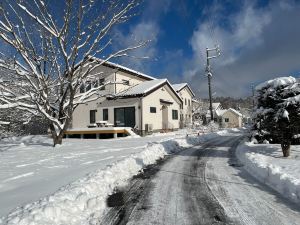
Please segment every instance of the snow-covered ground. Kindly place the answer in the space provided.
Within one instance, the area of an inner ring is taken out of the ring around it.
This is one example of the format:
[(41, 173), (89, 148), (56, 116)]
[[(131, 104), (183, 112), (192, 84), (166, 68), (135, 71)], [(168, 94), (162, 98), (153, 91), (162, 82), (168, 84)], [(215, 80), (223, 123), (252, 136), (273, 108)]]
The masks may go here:
[(44, 136), (31, 136), (19, 138), (13, 138), (1, 140), (0, 147), (0, 209), (1, 215), (0, 224), (44, 224), (93, 224), (100, 216), (105, 206), (105, 199), (108, 194), (112, 193), (115, 187), (126, 183), (128, 179), (139, 172), (145, 165), (152, 164), (158, 159), (167, 154), (178, 151), (182, 148), (197, 144), (227, 132), (223, 130), (217, 134), (195, 135), (186, 136), (186, 131), (159, 135), (142, 138), (126, 138), (115, 140), (81, 140), (71, 139), (65, 140), (62, 146), (52, 148), (51, 140)]
[(266, 184), (294, 202), (300, 204), (300, 146), (291, 146), (291, 156), (287, 158), (283, 158), (280, 145), (272, 144), (255, 144), (251, 142), (246, 142), (239, 145), (237, 149), (237, 156), (241, 162), (245, 165), (246, 170), (262, 182), (266, 183)]

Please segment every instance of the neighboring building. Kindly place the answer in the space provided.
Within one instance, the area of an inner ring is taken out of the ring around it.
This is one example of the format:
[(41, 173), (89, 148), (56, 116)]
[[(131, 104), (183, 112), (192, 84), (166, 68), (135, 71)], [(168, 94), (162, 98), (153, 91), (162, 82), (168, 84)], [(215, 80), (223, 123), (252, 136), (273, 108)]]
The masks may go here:
[[(78, 106), (73, 113), (72, 124), (72, 128), (85, 128), (95, 126), (95, 123), (104, 121), (113, 126), (118, 127), (132, 127), (137, 133), (144, 134), (151, 131), (156, 131), (174, 129), (179, 129), (179, 122), (180, 106), (184, 104), (181, 97), (174, 89), (167, 79), (157, 79), (130, 69), (110, 62), (106, 62), (97, 69), (94, 73), (95, 75), (90, 74), (91, 79), (87, 80), (82, 86), (80, 92), (87, 91), (94, 85), (108, 84), (98, 93), (103, 97)], [(96, 63), (102, 60), (94, 59)], [(185, 90), (182, 90), (183, 95), (185, 95)], [(186, 91), (193, 93), (190, 89)], [(77, 98), (81, 98), (79, 93)]]
[(235, 109), (229, 108), (230, 109), (222, 110), (218, 110), (216, 111), (218, 120), (222, 128), (241, 128), (242, 126), (242, 121), (243, 115)]
[(182, 128), (192, 124), (193, 110), (193, 99), (195, 96), (195, 95), (192, 90), (187, 83), (182, 83), (180, 84), (173, 84), (172, 87), (174, 88), (181, 98), (183, 102), (183, 103), (180, 108), (180, 128)]
[[(218, 120), (219, 114), (218, 116), (218, 111), (223, 110), (223, 108), (221, 104), (222, 103), (212, 103), (212, 107), (214, 120), (216, 123)], [(206, 123), (210, 122), (211, 120), (211, 116), (210, 111), (208, 108), (205, 118), (206, 116), (205, 120), (206, 118)], [(209, 105), (208, 106), (209, 108)]]

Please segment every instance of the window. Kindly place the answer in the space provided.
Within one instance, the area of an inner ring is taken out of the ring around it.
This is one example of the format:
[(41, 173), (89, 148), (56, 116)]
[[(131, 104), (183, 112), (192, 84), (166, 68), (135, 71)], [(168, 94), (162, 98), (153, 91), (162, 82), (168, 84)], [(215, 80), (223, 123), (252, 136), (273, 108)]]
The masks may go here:
[(85, 86), (83, 82), (80, 86), (80, 93), (84, 93), (85, 91)]
[(92, 82), (93, 83), (93, 87), (96, 88), (98, 87), (98, 80), (97, 79)]
[(190, 98), (188, 101), (188, 106), (190, 106)]
[(178, 120), (178, 110), (172, 110), (172, 119), (174, 120)]
[(156, 107), (150, 107), (150, 113), (156, 113)]
[(180, 120), (183, 121), (184, 117), (183, 119), (183, 114), (180, 114)]
[(86, 82), (86, 91), (89, 91), (91, 88), (92, 87), (91, 82)]
[(125, 85), (129, 85), (129, 80), (122, 79), (123, 84)]
[(183, 109), (183, 105), (181, 103), (180, 105), (180, 109)]
[(97, 110), (90, 110), (90, 123), (92, 124), (96, 122), (96, 114)]
[(104, 121), (108, 121), (108, 109), (103, 109), (103, 119)]
[[(100, 78), (99, 81), (99, 85), (101, 85), (99, 86), (104, 85), (105, 79), (104, 78)], [(103, 86), (99, 89), (101, 90), (105, 90), (105, 86)]]
[(187, 105), (187, 99), (185, 99), (185, 105)]
[(229, 122), (229, 118), (225, 118), (225, 122)]

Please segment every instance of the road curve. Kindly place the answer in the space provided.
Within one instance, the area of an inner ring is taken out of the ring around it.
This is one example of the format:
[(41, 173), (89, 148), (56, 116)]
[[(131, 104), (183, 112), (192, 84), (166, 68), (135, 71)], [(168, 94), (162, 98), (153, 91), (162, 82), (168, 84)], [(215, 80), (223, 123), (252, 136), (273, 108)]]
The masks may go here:
[(106, 213), (100, 224), (126, 224), (130, 225), (141, 224), (185, 225), (204, 224), (243, 224), (250, 225), (300, 224), (300, 213), (296, 206), (281, 198), (276, 193), (254, 179), (246, 172), (236, 159), (234, 151), (242, 137), (238, 134), (231, 134), (227, 136), (221, 136), (208, 142), (203, 145), (190, 148), (168, 158), (157, 165), (153, 165), (142, 174), (134, 178), (126, 189), (119, 192), (107, 202), (113, 206)]

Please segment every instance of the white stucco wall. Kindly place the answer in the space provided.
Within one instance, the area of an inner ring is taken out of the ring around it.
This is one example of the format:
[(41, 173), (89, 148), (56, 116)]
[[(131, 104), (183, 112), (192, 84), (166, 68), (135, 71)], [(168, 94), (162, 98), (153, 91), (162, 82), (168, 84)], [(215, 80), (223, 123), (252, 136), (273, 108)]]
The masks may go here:
[[(72, 127), (75, 128), (86, 128), (90, 123), (90, 110), (97, 110), (96, 116), (96, 120), (103, 120), (102, 110), (98, 110), (98, 108), (101, 107), (103, 108), (102, 103), (107, 106), (109, 109), (109, 113), (112, 113), (112, 115), (109, 114), (110, 121), (108, 122), (113, 123), (113, 107), (120, 107), (131, 106), (130, 100), (118, 100), (117, 99), (118, 103), (112, 101), (108, 101), (105, 103), (103, 103), (106, 99), (104, 96), (103, 98), (90, 102), (86, 104), (79, 105), (75, 110), (73, 114), (73, 118)], [(91, 74), (98, 74), (99, 78), (105, 78), (105, 82), (111, 81), (114, 82), (122, 82), (122, 80), (129, 80), (129, 85), (119, 84), (111, 84), (106, 86), (104, 90), (99, 91), (100, 95), (114, 94), (129, 88), (138, 84), (146, 80), (120, 71), (114, 69), (108, 68), (104, 66), (100, 66)], [(80, 97), (80, 93), (78, 93), (78, 97)], [(108, 105), (111, 104), (111, 107)], [(139, 124), (139, 122), (136, 123)]]
[[(181, 98), (182, 98), (183, 102), (183, 109), (181, 110), (181, 114), (183, 114), (183, 121), (186, 125), (187, 124), (192, 122), (192, 95), (190, 91), (189, 91), (187, 87), (185, 87), (178, 93)], [(186, 104), (185, 102), (186, 100)]]
[[(162, 119), (162, 108), (163, 104), (160, 101), (160, 99), (166, 100), (172, 102), (173, 102), (173, 104), (168, 106), (168, 121), (164, 121), (164, 122), (168, 122), (168, 128), (171, 129), (178, 129), (179, 127), (180, 109), (180, 100), (178, 100), (167, 85), (165, 85), (161, 88), (160, 88), (154, 92), (143, 98), (142, 102), (143, 122), (143, 130), (145, 130), (145, 124), (152, 124), (154, 130), (162, 129), (163, 120)], [(173, 121), (172, 116), (172, 111), (173, 109), (178, 111), (178, 119)], [(156, 107), (156, 113), (150, 113), (150, 107)]]
[[(118, 71), (116, 74), (116, 83), (119, 83), (115, 85), (116, 91), (116, 93), (118, 93), (143, 82), (147, 80), (137, 77), (133, 75), (122, 72), (123, 71)], [(129, 85), (122, 84), (118, 84), (124, 80), (128, 80), (129, 81)]]
[[(222, 116), (223, 124), (224, 124), (226, 128), (238, 128), (242, 127), (242, 117), (237, 115), (238, 114), (233, 113), (233, 112), (229, 110), (225, 112)], [(226, 117), (227, 118), (229, 119), (229, 122), (225, 122)]]

